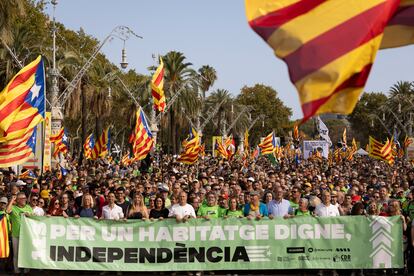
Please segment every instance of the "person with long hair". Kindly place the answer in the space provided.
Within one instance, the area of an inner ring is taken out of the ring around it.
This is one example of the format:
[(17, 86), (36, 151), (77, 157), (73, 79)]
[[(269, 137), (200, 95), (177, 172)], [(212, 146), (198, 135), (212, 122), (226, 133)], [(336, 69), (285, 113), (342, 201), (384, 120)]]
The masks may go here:
[(138, 192), (134, 194), (133, 200), (131, 205), (130, 205), (127, 218), (130, 219), (148, 219), (149, 217), (148, 211), (146, 205), (145, 207), (144, 199), (141, 193)]
[(61, 208), (60, 202), (58, 198), (54, 197), (50, 202), (49, 208), (48, 209), (47, 216), (63, 216), (63, 210)]
[(234, 217), (239, 218), (243, 217), (243, 212), (239, 207), (239, 205), (237, 197), (232, 197), (229, 201), (229, 207), (224, 213), (224, 218)]
[(165, 218), (168, 218), (169, 211), (166, 207), (165, 209), (165, 201), (163, 197), (161, 196), (157, 196), (155, 199), (155, 207), (152, 209), (151, 210), (149, 216), (150, 219), (159, 219), (161, 220)]

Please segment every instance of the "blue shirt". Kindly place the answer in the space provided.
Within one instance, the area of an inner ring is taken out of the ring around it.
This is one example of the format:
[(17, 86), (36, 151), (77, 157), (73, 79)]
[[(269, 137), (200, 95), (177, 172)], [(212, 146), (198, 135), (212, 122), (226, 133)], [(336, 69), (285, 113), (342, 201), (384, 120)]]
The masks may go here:
[[(268, 216), (268, 211), (266, 205), (264, 203), (260, 202), (259, 209), (259, 211), (260, 215), (264, 216)], [(250, 211), (250, 204), (248, 203), (249, 204), (245, 204), (244, 208), (244, 212), (243, 212), (245, 216), (248, 216)]]
[(293, 210), (288, 200), (283, 199), (279, 202), (278, 202), (275, 200), (270, 201), (267, 205), (268, 213), (274, 217), (283, 217), (288, 214), (293, 214)]

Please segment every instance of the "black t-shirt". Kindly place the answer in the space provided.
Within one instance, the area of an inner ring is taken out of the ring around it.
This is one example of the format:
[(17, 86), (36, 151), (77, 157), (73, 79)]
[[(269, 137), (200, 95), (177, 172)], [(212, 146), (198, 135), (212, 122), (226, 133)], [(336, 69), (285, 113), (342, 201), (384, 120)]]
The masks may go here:
[(116, 205), (117, 205), (122, 208), (124, 216), (124, 217), (128, 217), (127, 216), (130, 205), (130, 203), (126, 201), (125, 200), (122, 204), (117, 202), (116, 201)]
[(161, 217), (166, 218), (168, 218), (169, 213), (168, 209), (165, 208), (160, 210), (159, 211), (154, 209), (151, 209), (149, 216), (149, 218), (153, 218), (157, 219)]

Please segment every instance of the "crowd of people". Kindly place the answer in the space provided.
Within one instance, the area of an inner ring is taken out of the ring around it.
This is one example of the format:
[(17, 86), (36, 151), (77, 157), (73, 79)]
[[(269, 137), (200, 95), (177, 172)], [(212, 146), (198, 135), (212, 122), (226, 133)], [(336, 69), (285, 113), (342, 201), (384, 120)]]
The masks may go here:
[[(236, 158), (231, 161), (206, 156), (198, 161), (197, 165), (190, 166), (177, 163), (172, 155), (162, 155), (143, 162), (125, 166), (115, 161), (85, 161), (82, 166), (72, 162), (68, 163), (68, 173), (64, 176), (58, 174), (59, 170), (41, 174), (38, 170), (34, 170), (31, 177), (21, 179), (11, 170), (0, 172), (0, 213), (9, 217), (13, 249), (14, 273), (22, 273), (17, 265), (20, 220), (22, 214), (41, 216), (84, 217), (96, 219), (129, 220), (151, 220), (174, 219), (179, 223), (196, 218), (206, 219), (234, 217), (247, 220), (253, 220), (282, 218), (287, 219), (297, 216), (338, 216), (361, 215), (400, 216), (403, 224), (405, 246), (411, 249), (414, 233), (414, 189), (414, 170), (412, 164), (406, 161), (397, 161), (393, 166), (365, 157), (357, 157), (353, 160), (330, 163), (326, 160), (294, 160), (282, 159), (276, 166), (271, 164), (266, 157), (261, 157), (246, 164)], [(412, 263), (411, 256), (407, 260)]]

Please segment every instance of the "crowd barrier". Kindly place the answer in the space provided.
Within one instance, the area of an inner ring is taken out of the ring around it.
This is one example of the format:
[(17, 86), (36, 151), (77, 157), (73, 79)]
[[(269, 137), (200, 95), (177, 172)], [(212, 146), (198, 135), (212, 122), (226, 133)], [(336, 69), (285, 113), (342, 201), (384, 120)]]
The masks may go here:
[(115, 271), (182, 271), (288, 269), (356, 269), (403, 268), (402, 226), (399, 217), (367, 217), (363, 216), (327, 218), (301, 217), (289, 219), (265, 219), (258, 221), (243, 219), (192, 219), (185, 223), (178, 223), (173, 219), (157, 221), (138, 221), (134, 220), (122, 221), (98, 220), (85, 218), (39, 217), (22, 217), (19, 254), (19, 267), (42, 269)]

